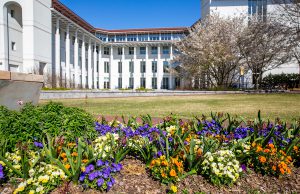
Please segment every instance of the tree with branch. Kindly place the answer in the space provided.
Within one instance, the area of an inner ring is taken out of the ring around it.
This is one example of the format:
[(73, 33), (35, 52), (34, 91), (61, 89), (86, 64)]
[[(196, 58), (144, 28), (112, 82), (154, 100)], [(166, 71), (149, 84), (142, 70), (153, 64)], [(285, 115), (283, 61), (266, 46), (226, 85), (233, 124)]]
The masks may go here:
[(239, 51), (236, 45), (238, 40), (239, 35), (243, 30), (244, 26), (244, 17), (234, 17), (226, 18), (222, 17), (217, 14), (212, 14), (201, 21), (194, 25), (187, 37), (176, 44), (181, 53), (176, 59), (176, 61), (180, 62), (182, 67), (190, 77), (199, 78), (204, 72), (211, 86), (216, 87), (230, 87), (237, 77), (241, 63), (240, 64), (241, 59), (239, 55)]

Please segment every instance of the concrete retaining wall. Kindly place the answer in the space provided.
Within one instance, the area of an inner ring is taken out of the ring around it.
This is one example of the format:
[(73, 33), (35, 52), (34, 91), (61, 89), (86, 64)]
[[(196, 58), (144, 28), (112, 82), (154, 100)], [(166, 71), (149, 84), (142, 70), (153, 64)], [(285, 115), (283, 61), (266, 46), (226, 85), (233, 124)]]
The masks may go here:
[(146, 92), (126, 91), (105, 91), (87, 90), (89, 91), (83, 90), (72, 90), (70, 91), (42, 91), (40, 97), (41, 100), (62, 99), (69, 99), (90, 98), (99, 98), (120, 97), (142, 97), (163, 96), (185, 96), (189, 95), (218, 94), (241, 94), (245, 92), (237, 91), (150, 91)]
[(33, 104), (37, 104), (39, 100), (40, 95), (40, 91), (43, 85), (43, 76), (37, 75), (17, 73), (10, 72), (4, 71), (0, 71), (0, 105), (6, 106), (10, 109), (17, 110), (21, 108), (24, 104), (28, 102), (32, 102)]

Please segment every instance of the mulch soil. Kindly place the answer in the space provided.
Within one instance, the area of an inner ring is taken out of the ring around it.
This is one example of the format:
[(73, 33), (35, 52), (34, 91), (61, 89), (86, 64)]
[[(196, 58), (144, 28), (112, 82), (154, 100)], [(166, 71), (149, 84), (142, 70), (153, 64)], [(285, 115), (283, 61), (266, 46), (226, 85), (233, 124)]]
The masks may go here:
[[(178, 193), (183, 193), (183, 191), (187, 191), (191, 194), (196, 192), (211, 193), (213, 194), (218, 193), (266, 193), (300, 193), (300, 168), (294, 168), (292, 174), (279, 178), (267, 176), (263, 176), (250, 171), (239, 179), (233, 186), (229, 187), (228, 186), (218, 187), (213, 185), (201, 175), (194, 175), (186, 177), (186, 178), (178, 183)], [(141, 161), (131, 157), (128, 157), (122, 161), (123, 167), (122, 171), (115, 176), (116, 183), (107, 194), (166, 194), (167, 186), (152, 178), (147, 170), (145, 165)], [(50, 194), (62, 194), (66, 193), (75, 194), (103, 194), (105, 193), (95, 190), (85, 190), (80, 186), (76, 186), (71, 183), (66, 184), (55, 190)], [(10, 194), (13, 190), (10, 184), (0, 188), (0, 194)]]

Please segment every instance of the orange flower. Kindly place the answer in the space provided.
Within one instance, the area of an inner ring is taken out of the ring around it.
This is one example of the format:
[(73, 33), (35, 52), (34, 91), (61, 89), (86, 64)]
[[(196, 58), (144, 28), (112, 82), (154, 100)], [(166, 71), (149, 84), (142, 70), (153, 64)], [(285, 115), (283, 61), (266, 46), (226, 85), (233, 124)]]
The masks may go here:
[(272, 149), (273, 147), (274, 149), (274, 144), (269, 144), (268, 146)]
[(155, 160), (152, 160), (150, 164), (151, 167), (155, 166), (156, 162)]
[(257, 146), (257, 148), (256, 152), (261, 152), (263, 150), (261, 146)]
[(269, 149), (265, 149), (264, 151), (265, 153), (269, 153), (271, 151)]
[(66, 156), (66, 153), (62, 153), (59, 155), (63, 158), (66, 158), (67, 154)]
[(62, 146), (60, 146), (57, 148), (57, 149), (59, 153), (62, 149)]
[(167, 178), (167, 175), (165, 173), (161, 173), (161, 175), (163, 178)]
[(285, 156), (286, 156), (286, 153), (284, 151), (280, 150), (280, 153)]
[(87, 159), (84, 159), (83, 158), (82, 163), (86, 163), (90, 160)]
[(273, 165), (272, 168), (273, 171), (277, 171), (275, 170), (277, 169), (275, 165)]
[(256, 145), (256, 143), (254, 141), (251, 145), (253, 146), (251, 147), (255, 147)]
[(266, 158), (263, 156), (261, 156), (260, 155), (259, 160), (261, 163), (265, 163), (266, 162)]
[(298, 149), (300, 149), (296, 146), (293, 147), (294, 151), (298, 152)]
[(71, 156), (76, 157), (78, 156), (78, 153), (77, 152), (73, 152), (71, 155)]
[(281, 175), (282, 174), (286, 173), (285, 172), (283, 168), (280, 168)]
[(63, 162), (67, 162), (69, 160), (67, 158), (63, 158)]
[(70, 167), (70, 164), (66, 164), (65, 167), (66, 169), (70, 169), (71, 165)]
[(176, 172), (173, 168), (170, 172), (170, 176), (173, 177), (177, 176)]
[(292, 169), (288, 168), (286, 170), (288, 174), (291, 174), (291, 170)]
[(291, 156), (287, 156), (287, 162), (292, 162), (292, 157)]
[(197, 156), (201, 156), (202, 154), (202, 150), (199, 148), (197, 151)]
[(76, 145), (76, 143), (68, 143), (67, 146), (72, 147)]
[(161, 165), (164, 166), (168, 166), (168, 162), (165, 160), (161, 162)]

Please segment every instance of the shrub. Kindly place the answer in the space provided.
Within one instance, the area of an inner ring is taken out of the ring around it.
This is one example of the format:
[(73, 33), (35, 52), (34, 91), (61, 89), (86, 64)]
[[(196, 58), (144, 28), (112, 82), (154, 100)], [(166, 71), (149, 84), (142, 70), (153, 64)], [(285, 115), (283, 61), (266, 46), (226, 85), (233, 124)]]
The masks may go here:
[(269, 74), (269, 75), (263, 78), (262, 85), (263, 88), (280, 88), (284, 89), (300, 87), (299, 85), (300, 81), (300, 74), (274, 74), (276, 75)]
[(0, 139), (4, 138), (8, 140), (7, 145), (7, 150), (12, 150), (18, 142), (25, 142), (30, 141), (32, 142), (36, 140), (42, 141), (47, 133), (54, 137), (57, 136), (64, 136), (68, 140), (75, 141), (77, 137), (81, 137), (87, 139), (94, 139), (97, 133), (94, 129), (94, 121), (92, 116), (84, 111), (78, 108), (69, 107), (65, 107), (59, 103), (51, 102), (43, 106), (34, 106), (31, 104), (26, 104), (23, 109), (19, 112), (15, 111), (11, 111), (4, 107), (0, 107)]

